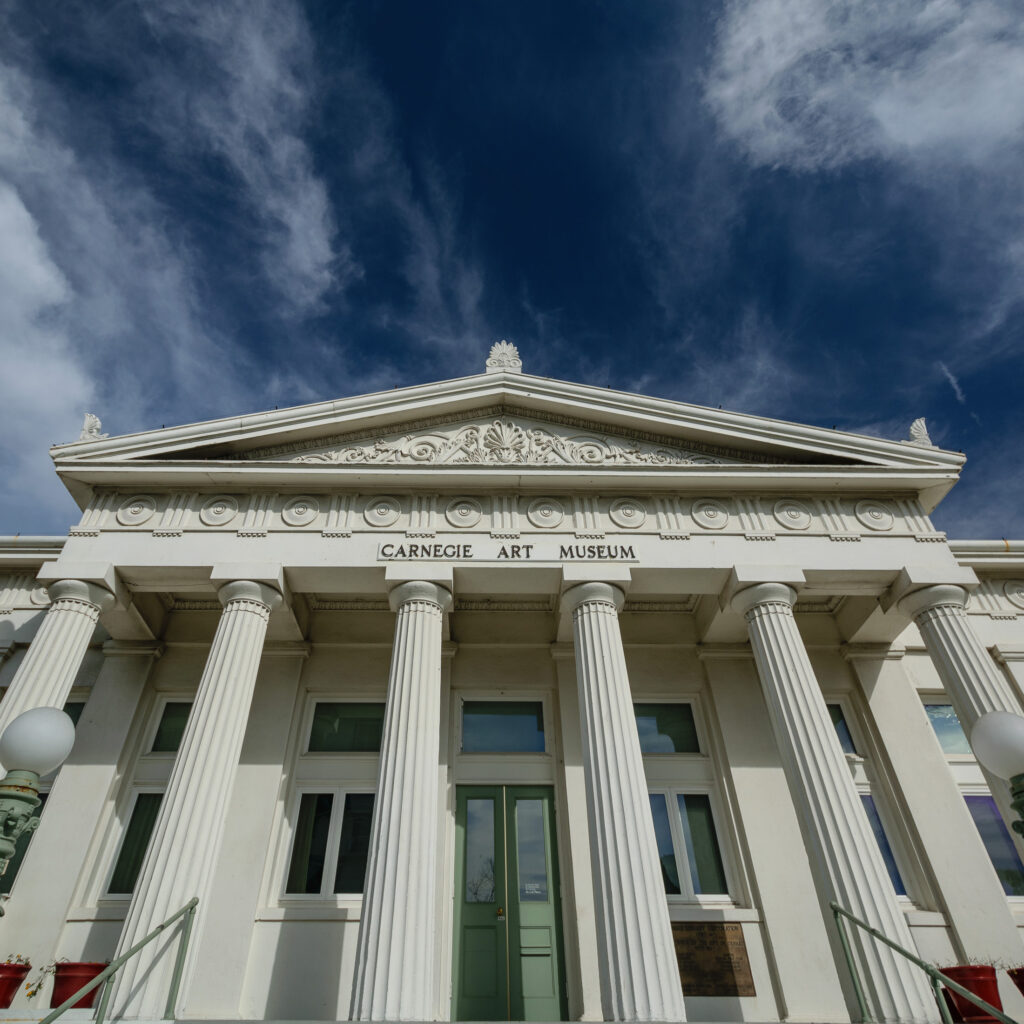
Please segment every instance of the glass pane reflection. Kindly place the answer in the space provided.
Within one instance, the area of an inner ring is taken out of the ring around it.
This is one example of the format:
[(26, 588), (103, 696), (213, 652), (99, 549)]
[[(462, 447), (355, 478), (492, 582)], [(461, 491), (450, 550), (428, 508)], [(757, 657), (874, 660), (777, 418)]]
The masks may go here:
[(466, 883), (465, 900), (469, 903), (493, 903), (495, 891), (494, 808), (494, 800), (488, 799), (467, 799), (466, 822)]
[(678, 871), (675, 858), (665, 795), (656, 793), (649, 794), (659, 859), (662, 870), (666, 894), (680, 895)]
[(693, 713), (691, 705), (682, 703), (645, 703), (634, 705), (641, 751), (645, 753), (700, 753)]
[(973, 755), (970, 745), (952, 705), (948, 704), (925, 704), (925, 710), (942, 749), (946, 754), (961, 755)]
[(546, 866), (544, 829), (544, 805), (541, 799), (521, 799), (516, 802), (517, 859), (519, 879), (519, 897), (521, 902), (546, 902), (548, 898), (548, 886)]
[(545, 744), (542, 702), (465, 701), (463, 707), (462, 751), (467, 752), (544, 752)]
[(1005, 893), (1009, 896), (1024, 896), (1024, 868), (1013, 841), (1004, 823), (994, 799), (983, 795), (967, 795), (965, 799)]

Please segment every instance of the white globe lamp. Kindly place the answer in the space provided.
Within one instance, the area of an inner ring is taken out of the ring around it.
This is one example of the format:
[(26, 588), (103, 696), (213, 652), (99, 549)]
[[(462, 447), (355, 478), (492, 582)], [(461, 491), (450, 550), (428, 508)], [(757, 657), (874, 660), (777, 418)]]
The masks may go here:
[(1009, 781), (1013, 806), (1020, 820), (1013, 822), (1013, 830), (1024, 835), (1024, 717), (1007, 712), (995, 711), (980, 716), (971, 730), (970, 744), (980, 765), (992, 774)]

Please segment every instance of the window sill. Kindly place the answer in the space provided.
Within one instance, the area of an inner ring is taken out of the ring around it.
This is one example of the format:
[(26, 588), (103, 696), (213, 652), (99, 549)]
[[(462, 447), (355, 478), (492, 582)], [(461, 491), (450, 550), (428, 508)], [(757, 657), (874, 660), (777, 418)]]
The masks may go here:
[(95, 906), (75, 906), (70, 909), (67, 916), (67, 921), (122, 921), (126, 918), (130, 903), (130, 898), (122, 900), (111, 899), (102, 901)]
[(668, 905), (670, 920), (674, 922), (701, 922), (712, 921), (760, 923), (761, 915), (758, 909), (738, 907), (727, 905), (703, 905), (691, 903), (673, 902), (670, 897)]
[(361, 902), (343, 906), (318, 904), (265, 907), (258, 911), (255, 918), (256, 922), (301, 921), (338, 921), (359, 922), (361, 915)]

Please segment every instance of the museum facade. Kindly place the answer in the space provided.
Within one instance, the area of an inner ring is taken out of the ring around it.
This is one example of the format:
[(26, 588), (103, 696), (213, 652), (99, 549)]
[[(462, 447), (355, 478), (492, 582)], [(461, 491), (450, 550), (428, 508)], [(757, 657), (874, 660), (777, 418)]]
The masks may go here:
[[(859, 1015), (830, 900), (932, 963), (1024, 961), (1024, 866), (1005, 784), (982, 774), (965, 739), (980, 714), (1020, 710), (1024, 685), (1024, 543), (947, 540), (928, 515), (956, 482), (964, 456), (933, 447), (920, 420), (908, 441), (890, 441), (529, 376), (511, 345), (498, 344), (483, 373), (456, 380), (120, 437), (104, 437), (93, 418), (79, 441), (52, 449), (57, 471), (83, 512), (67, 536), (0, 538), (0, 729), (32, 706), (65, 707), (77, 720), (75, 749), (49, 785), (40, 824), (3, 878), (5, 949), (44, 963), (111, 960), (196, 897), (199, 901), (175, 1013), (181, 1019), (850, 1021)], [(928, 979), (882, 944), (854, 928), (850, 944), (870, 1016), (879, 1022), (938, 1019)], [(110, 1005), (115, 1018), (161, 1018), (181, 930), (173, 928), (120, 972)], [(11, 1018), (40, 1018), (49, 1006), (47, 985), (14, 1001)]]

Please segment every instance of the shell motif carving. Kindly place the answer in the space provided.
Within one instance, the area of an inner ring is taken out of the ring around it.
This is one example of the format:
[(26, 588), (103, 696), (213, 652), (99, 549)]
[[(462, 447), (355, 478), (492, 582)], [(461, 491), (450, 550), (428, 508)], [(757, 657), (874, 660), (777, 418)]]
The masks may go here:
[(365, 521), (371, 526), (380, 528), (393, 525), (399, 518), (402, 507), (395, 498), (384, 496), (369, 499), (363, 514)]
[(227, 526), (237, 516), (239, 508), (237, 500), (233, 497), (226, 495), (218, 495), (207, 500), (200, 509), (199, 518), (205, 525), (213, 527)]
[(144, 495), (137, 495), (122, 503), (116, 515), (117, 521), (123, 526), (139, 526), (148, 521), (154, 514), (156, 510), (156, 504), (152, 497)]
[(1024, 580), (1006, 580), (1003, 585), (1003, 590), (1005, 595), (1010, 602), (1019, 608), (1024, 609)]
[(551, 529), (561, 525), (565, 514), (562, 504), (554, 498), (537, 498), (529, 505), (527, 511), (527, 517), (531, 524), (539, 528), (546, 528)]
[(636, 499), (630, 498), (622, 498), (613, 502), (609, 510), (609, 516), (614, 523), (621, 528), (634, 529), (642, 526), (648, 516), (643, 503)]
[(527, 448), (527, 440), (525, 432), (510, 420), (502, 419), (494, 422), (483, 432), (482, 443), (483, 447), (489, 454), (489, 461), (504, 463), (522, 462)]
[(477, 525), (482, 518), (483, 510), (480, 502), (473, 498), (464, 497), (454, 499), (446, 506), (445, 517), (452, 526), (459, 528), (469, 528)]
[(810, 510), (801, 502), (791, 499), (784, 499), (775, 504), (773, 512), (776, 521), (786, 529), (795, 530), (805, 530), (809, 528), (813, 520)]
[(724, 503), (714, 499), (704, 499), (694, 502), (691, 511), (691, 517), (697, 525), (706, 529), (719, 530), (723, 529), (729, 524), (730, 514)]
[(880, 501), (872, 500), (862, 500), (855, 506), (855, 515), (859, 522), (870, 529), (876, 531), (887, 531), (892, 529), (895, 523), (895, 518), (889, 507)]
[(320, 511), (319, 504), (316, 499), (308, 496), (301, 496), (292, 499), (286, 503), (282, 511), (282, 519), (288, 525), (294, 527), (300, 527), (308, 525), (316, 519)]

